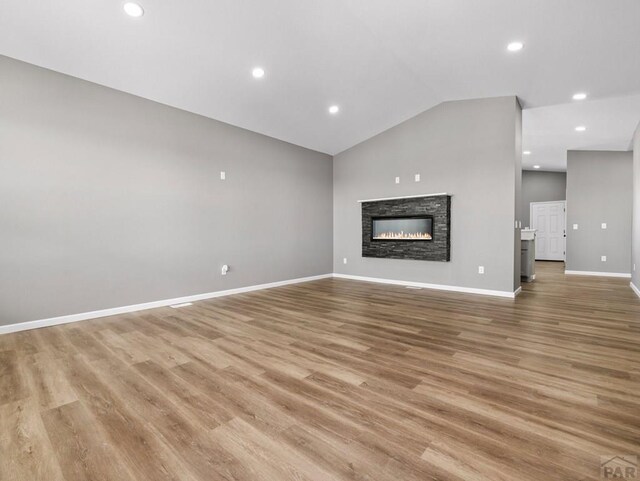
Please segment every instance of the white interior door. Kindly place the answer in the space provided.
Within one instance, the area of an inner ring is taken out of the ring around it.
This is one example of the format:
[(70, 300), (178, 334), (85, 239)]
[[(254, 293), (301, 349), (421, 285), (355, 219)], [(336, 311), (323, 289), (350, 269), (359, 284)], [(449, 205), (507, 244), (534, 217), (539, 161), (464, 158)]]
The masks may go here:
[(530, 207), (531, 227), (537, 230), (535, 242), (536, 250), (536, 260), (552, 260), (561, 261), (565, 260), (565, 243), (566, 239), (565, 234), (566, 225), (565, 216), (565, 201), (558, 201), (556, 202), (531, 202)]

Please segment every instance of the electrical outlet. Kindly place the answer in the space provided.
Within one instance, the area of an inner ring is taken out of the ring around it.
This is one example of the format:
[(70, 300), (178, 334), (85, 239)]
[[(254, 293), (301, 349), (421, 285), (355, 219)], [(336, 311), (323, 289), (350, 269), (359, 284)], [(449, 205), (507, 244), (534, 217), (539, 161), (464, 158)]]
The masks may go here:
[(221, 269), (221, 275), (226, 276), (229, 270), (229, 266), (227, 265), (223, 265)]
[(415, 174), (414, 178), (415, 182), (420, 182), (421, 178), (420, 174)]
[(395, 177), (395, 183), (398, 184), (400, 183), (400, 177)]
[(225, 180), (226, 178), (226, 173), (225, 171), (221, 171), (220, 174), (220, 178), (221, 180)]
[(343, 264), (347, 264), (347, 258), (345, 258), (347, 257), (343, 258)]
[(602, 262), (606, 262), (607, 260), (607, 256), (601, 256), (601, 260)]
[(484, 266), (478, 266), (478, 274), (484, 274), (485, 272), (485, 270)]
[(578, 224), (573, 224), (573, 230), (578, 230)]
[(607, 229), (607, 225), (606, 223), (602, 223), (601, 225), (601, 229)]

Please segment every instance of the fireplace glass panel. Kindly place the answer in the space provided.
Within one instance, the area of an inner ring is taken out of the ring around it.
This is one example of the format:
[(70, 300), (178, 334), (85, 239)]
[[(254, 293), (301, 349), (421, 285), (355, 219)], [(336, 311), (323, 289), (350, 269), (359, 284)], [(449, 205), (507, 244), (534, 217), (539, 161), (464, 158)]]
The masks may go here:
[(372, 240), (415, 241), (427, 241), (432, 240), (432, 231), (433, 219), (430, 217), (396, 217), (390, 218), (372, 218)]

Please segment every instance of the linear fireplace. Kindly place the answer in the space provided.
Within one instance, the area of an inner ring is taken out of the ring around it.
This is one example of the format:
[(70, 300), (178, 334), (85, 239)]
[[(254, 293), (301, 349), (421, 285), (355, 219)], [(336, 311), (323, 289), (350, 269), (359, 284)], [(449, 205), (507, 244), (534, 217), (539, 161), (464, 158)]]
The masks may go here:
[(372, 241), (431, 241), (433, 238), (433, 216), (398, 216), (396, 217), (372, 217), (371, 237)]
[(366, 200), (360, 201), (362, 206), (362, 256), (392, 259), (407, 259), (450, 262), (451, 208), (451, 196), (447, 194), (426, 195)]

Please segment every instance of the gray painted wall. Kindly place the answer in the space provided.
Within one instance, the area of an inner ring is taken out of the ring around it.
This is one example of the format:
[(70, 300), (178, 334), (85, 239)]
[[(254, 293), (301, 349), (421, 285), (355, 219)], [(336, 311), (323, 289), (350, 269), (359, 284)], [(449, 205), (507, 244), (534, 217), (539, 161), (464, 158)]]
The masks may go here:
[[(0, 325), (327, 273), (332, 271), (332, 161), (331, 157), (186, 112), (0, 56), (0, 226)], [(220, 266), (226, 263), (232, 268), (227, 277), (220, 276)], [(227, 181), (220, 181), (221, 170), (226, 171)]]
[(633, 217), (632, 240), (632, 283), (640, 290), (640, 123), (634, 134), (633, 145)]
[[(521, 111), (516, 97), (445, 102), (334, 157), (334, 272), (363, 276), (487, 289), (512, 292), (519, 281), (519, 269), (515, 280), (516, 212), (516, 170), (519, 166), (518, 128)], [(444, 192), (453, 194), (451, 211), (452, 239), (451, 263), (439, 262), (366, 258), (361, 258), (361, 210), (356, 200)], [(478, 274), (478, 265), (485, 266), (485, 275)], [(415, 173), (421, 173), (421, 183), (414, 182)], [(394, 182), (396, 175), (402, 179), (400, 185)]]
[[(522, 177), (523, 173), (522, 168), (522, 110), (519, 102), (516, 98), (517, 106), (516, 104), (515, 147), (514, 157), (515, 161), (515, 167), (514, 171), (515, 179), (514, 203), (515, 223), (522, 222), (520, 217), (522, 198)], [(518, 228), (514, 230), (514, 243), (513, 284), (513, 291), (517, 290), (521, 284), (521, 236), (520, 229), (523, 224), (518, 224)]]
[[(590, 151), (568, 151), (567, 163), (567, 252), (566, 269), (578, 271), (629, 273), (631, 262), (631, 234), (633, 193), (632, 170), (633, 165), (632, 152)], [(602, 222), (607, 224), (606, 231), (601, 228)], [(607, 262), (600, 261), (603, 255), (607, 256)], [(573, 224), (578, 224), (578, 230), (573, 230)]]
[(536, 202), (559, 201), (566, 200), (566, 172), (552, 172), (524, 171), (522, 179), (522, 192), (521, 217), (523, 227), (530, 227), (530, 202)]

